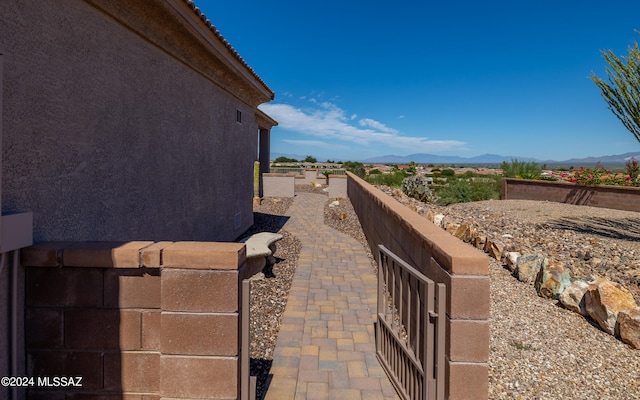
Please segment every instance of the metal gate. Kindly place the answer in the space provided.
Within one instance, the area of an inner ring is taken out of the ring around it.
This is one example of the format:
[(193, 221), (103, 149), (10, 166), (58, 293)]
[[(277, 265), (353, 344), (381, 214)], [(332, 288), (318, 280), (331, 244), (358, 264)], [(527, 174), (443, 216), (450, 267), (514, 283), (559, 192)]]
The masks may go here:
[(240, 400), (256, 400), (256, 377), (250, 375), (250, 357), (249, 352), (250, 344), (250, 280), (244, 279), (241, 286), (242, 298), (241, 342), (240, 357), (241, 368), (240, 375)]
[(419, 271), (402, 260), (383, 246), (379, 244), (378, 297), (376, 332), (376, 352), (379, 360), (402, 399), (419, 400), (444, 400), (445, 352), (446, 286), (442, 283), (436, 284)]

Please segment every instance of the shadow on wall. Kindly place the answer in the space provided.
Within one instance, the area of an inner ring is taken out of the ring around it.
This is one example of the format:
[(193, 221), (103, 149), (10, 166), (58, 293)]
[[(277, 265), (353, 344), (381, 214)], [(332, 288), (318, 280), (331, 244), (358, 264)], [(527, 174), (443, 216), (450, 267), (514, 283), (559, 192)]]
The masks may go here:
[(586, 188), (577, 188), (570, 190), (563, 203), (566, 203), (576, 205), (589, 205), (590, 201), (594, 194), (594, 191)]
[(580, 233), (591, 234), (605, 237), (625, 240), (630, 241), (640, 241), (640, 218), (609, 219), (597, 217), (575, 218), (571, 218), (565, 217), (542, 225), (555, 229), (576, 231)]

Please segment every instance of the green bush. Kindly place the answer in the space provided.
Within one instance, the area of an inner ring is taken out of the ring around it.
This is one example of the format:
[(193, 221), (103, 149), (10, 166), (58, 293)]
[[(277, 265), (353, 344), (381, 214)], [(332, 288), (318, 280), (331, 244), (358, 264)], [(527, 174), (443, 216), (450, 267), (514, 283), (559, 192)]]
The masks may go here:
[(397, 170), (397, 171), (385, 174), (379, 173), (380, 174), (373, 173), (372, 175), (371, 171), (369, 175), (365, 177), (365, 180), (370, 183), (376, 185), (382, 185), (397, 188), (401, 186), (403, 179), (405, 179), (407, 175), (402, 171)]
[(444, 205), (466, 202), (479, 201), (493, 199), (500, 199), (501, 193), (501, 181), (500, 177), (486, 177), (484, 178), (451, 180), (445, 185), (437, 189), (436, 194), (438, 199), (438, 203)]
[(452, 169), (445, 169), (441, 171), (441, 176), (445, 176), (450, 177), (455, 176), (455, 171)]
[(534, 179), (538, 179), (541, 177), (542, 169), (537, 162), (528, 161), (530, 162), (520, 161), (516, 159), (512, 159), (510, 163), (504, 162), (501, 164), (501, 168), (503, 171), (503, 176), (511, 178)]
[(343, 163), (343, 168), (350, 172), (354, 173), (356, 175), (361, 178), (364, 178), (366, 173), (364, 166), (361, 162), (355, 162), (347, 161)]

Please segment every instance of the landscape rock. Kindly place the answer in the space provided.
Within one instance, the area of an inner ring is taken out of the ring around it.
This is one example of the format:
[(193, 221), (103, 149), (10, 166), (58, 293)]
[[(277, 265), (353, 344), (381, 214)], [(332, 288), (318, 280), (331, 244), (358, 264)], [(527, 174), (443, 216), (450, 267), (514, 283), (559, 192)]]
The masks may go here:
[(541, 297), (551, 299), (558, 299), (560, 293), (564, 291), (569, 286), (571, 282), (569, 271), (566, 270), (563, 263), (555, 260), (547, 264), (543, 264), (540, 269), (536, 278), (535, 284), (535, 288), (537, 292)]
[(430, 210), (428, 210), (425, 215), (425, 216), (430, 222), (434, 223), (434, 213)]
[(445, 222), (444, 225), (444, 230), (453, 235), (455, 235), (455, 233), (460, 227), (460, 225), (455, 223), (449, 222)]
[(497, 260), (501, 260), (502, 258), (503, 251), (504, 247), (503, 245), (496, 241), (487, 239), (487, 241), (485, 244), (484, 248), (486, 253), (490, 256)]
[(585, 297), (586, 309), (589, 315), (603, 330), (612, 335), (616, 334), (616, 323), (619, 312), (638, 308), (636, 303), (630, 292), (620, 284), (610, 281), (605, 278), (599, 278), (589, 284)]
[(329, 205), (329, 207), (333, 208), (338, 206), (340, 203), (340, 202), (336, 200), (336, 201), (331, 202)]
[(588, 289), (589, 285), (587, 282), (580, 280), (576, 280), (569, 285), (559, 296), (560, 303), (566, 308), (587, 317), (588, 315), (586, 308), (585, 294)]
[(437, 226), (442, 227), (443, 225), (444, 215), (442, 214), (435, 214), (433, 218), (433, 223)]
[(523, 255), (518, 258), (514, 271), (516, 278), (522, 282), (529, 283), (534, 282), (543, 264), (548, 264), (548, 260), (542, 256), (538, 254), (526, 254), (528, 255)]
[(623, 310), (618, 315), (618, 321), (619, 333), (622, 341), (637, 349), (640, 349), (640, 307), (632, 310)]
[(461, 240), (467, 243), (471, 242), (476, 233), (476, 231), (474, 227), (463, 223), (455, 235), (457, 237)]
[(504, 261), (509, 269), (512, 273), (515, 269), (516, 264), (517, 262), (519, 256), (520, 258), (520, 253), (511, 251), (512, 252), (505, 252), (504, 257)]
[(479, 249), (484, 249), (485, 243), (486, 245), (487, 238), (485, 235), (477, 234), (476, 234), (473, 239), (472, 243), (474, 246), (475, 247)]

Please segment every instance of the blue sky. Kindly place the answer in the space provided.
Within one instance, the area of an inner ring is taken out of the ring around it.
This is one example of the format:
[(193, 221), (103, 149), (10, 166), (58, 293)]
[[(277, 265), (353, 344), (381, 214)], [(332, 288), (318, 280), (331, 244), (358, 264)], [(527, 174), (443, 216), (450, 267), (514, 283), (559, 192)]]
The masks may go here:
[(600, 50), (610, 49), (625, 56), (628, 47), (640, 38), (640, 2), (634, 0), (584, 1), (447, 1), (341, 1), (305, 2), (288, 0), (235, 2), (220, 0), (194, 0), (203, 13), (276, 94), (273, 101), (259, 107), (280, 123), (272, 131), (271, 152), (315, 157), (322, 161), (329, 159), (360, 160), (374, 156), (424, 153), (470, 157), (487, 153), (558, 160), (640, 151), (640, 145), (608, 109), (595, 84), (589, 79), (591, 72), (605, 78), (605, 63)]

